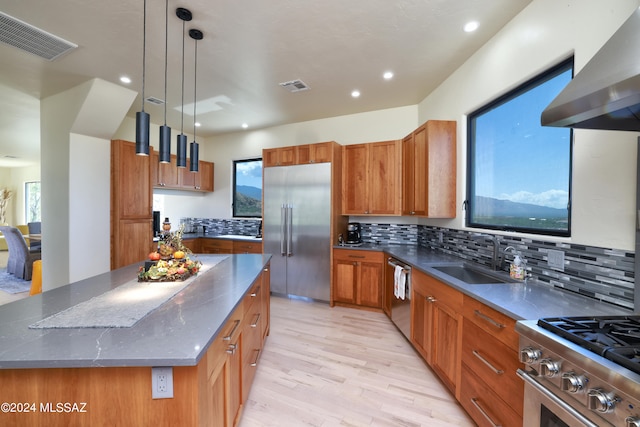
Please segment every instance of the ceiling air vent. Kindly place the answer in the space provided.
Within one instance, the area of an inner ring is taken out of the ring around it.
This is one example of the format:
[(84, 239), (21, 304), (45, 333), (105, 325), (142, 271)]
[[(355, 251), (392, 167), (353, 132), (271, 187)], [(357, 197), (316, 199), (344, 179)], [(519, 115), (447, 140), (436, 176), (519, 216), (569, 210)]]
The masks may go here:
[(162, 105), (164, 104), (164, 100), (154, 97), (147, 97), (145, 101), (156, 105)]
[(280, 86), (286, 89), (291, 92), (296, 92), (308, 90), (310, 89), (310, 87), (300, 80), (294, 80), (292, 81), (291, 81), (280, 83)]
[(52, 61), (77, 47), (77, 45), (51, 34), (1, 12), (0, 13), (0, 41), (4, 43), (45, 59)]

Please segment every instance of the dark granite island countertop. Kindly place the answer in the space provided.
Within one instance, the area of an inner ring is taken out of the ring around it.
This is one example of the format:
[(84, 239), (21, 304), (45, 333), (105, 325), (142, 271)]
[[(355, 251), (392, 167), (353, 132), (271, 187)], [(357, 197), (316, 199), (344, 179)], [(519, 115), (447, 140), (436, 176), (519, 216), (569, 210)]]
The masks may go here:
[[(133, 367), (138, 366), (196, 366), (225, 323), (270, 259), (270, 255), (244, 254), (229, 256), (209, 270), (200, 274), (183, 290), (140, 320), (133, 327), (117, 328), (31, 329), (29, 325), (47, 317), (109, 291), (136, 278), (141, 262), (4, 305), (0, 306), (0, 369), (33, 368)], [(196, 255), (204, 265), (218, 256)]]

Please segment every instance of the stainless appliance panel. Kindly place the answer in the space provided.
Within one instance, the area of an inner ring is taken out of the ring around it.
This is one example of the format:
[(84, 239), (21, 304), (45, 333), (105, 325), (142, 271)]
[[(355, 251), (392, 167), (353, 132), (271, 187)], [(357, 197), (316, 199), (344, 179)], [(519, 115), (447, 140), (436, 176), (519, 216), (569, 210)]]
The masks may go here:
[[(396, 259), (390, 257), (387, 260), (385, 279), (385, 283), (391, 299), (391, 320), (406, 338), (410, 340), (411, 308), (411, 266), (405, 264)], [(395, 269), (397, 265), (403, 268), (406, 275), (405, 292), (405, 299), (400, 299), (394, 296), (394, 277)]]
[(271, 269), (271, 288), (273, 293), (298, 296), (323, 301), (330, 301), (330, 269), (331, 163), (314, 164), (267, 168), (264, 169), (264, 208), (263, 231), (264, 252), (273, 254)]
[(282, 227), (283, 223), (282, 215), (286, 191), (286, 168), (278, 167), (271, 167), (263, 169), (263, 176), (264, 180), (263, 187), (263, 249), (264, 253), (272, 254), (271, 264), (270, 281), (271, 291), (275, 293), (286, 294), (286, 257), (281, 256), (282, 250), (282, 244), (285, 238)]

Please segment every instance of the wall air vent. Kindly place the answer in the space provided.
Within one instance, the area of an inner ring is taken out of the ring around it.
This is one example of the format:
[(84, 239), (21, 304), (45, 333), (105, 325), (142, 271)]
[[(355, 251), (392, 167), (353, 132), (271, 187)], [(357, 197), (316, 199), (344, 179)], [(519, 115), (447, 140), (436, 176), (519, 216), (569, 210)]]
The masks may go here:
[(309, 90), (310, 88), (309, 86), (300, 80), (295, 80), (291, 81), (285, 82), (278, 84), (282, 87), (293, 93), (294, 92)]
[(77, 48), (77, 45), (51, 34), (1, 12), (0, 13), (0, 42), (4, 43), (45, 59), (52, 61), (72, 50)]
[(164, 104), (164, 100), (154, 97), (147, 97), (145, 101), (156, 105), (162, 105)]

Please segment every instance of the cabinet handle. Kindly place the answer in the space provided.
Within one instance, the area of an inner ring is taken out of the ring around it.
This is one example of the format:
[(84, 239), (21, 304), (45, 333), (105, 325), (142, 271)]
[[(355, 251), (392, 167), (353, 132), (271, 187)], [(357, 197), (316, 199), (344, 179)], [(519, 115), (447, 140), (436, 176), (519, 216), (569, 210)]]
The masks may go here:
[(235, 354), (237, 346), (236, 344), (230, 344), (227, 348), (226, 353), (233, 355)]
[(255, 328), (258, 326), (258, 322), (260, 317), (260, 313), (258, 313), (255, 315), (255, 319), (254, 322), (250, 324), (250, 327)]
[(235, 320), (234, 322), (234, 326), (228, 335), (223, 337), (223, 341), (230, 341), (235, 332), (240, 324), (240, 320)]
[(253, 362), (251, 363), (250, 364), (251, 367), (256, 367), (258, 362), (259, 356), (261, 351), (260, 349), (256, 349), (255, 352), (255, 358)]
[(488, 361), (476, 350), (472, 350), (473, 354), (496, 374), (499, 375), (504, 374), (504, 371), (496, 368)]
[(505, 326), (505, 325), (494, 320), (488, 316), (484, 314), (478, 310), (474, 310), (474, 314), (484, 320), (490, 323), (496, 327), (501, 329), (506, 327)]
[(471, 402), (493, 427), (503, 427), (499, 424), (496, 424), (489, 416), (486, 412), (480, 405), (476, 398), (471, 398), (470, 400)]
[(264, 268), (263, 272), (264, 270), (266, 272), (270, 270), (268, 268)]
[(350, 255), (347, 257), (351, 258), (362, 259), (366, 257), (363, 255)]
[(431, 296), (427, 296), (426, 299), (429, 303), (433, 303), (437, 301), (437, 299), (435, 297)]
[(258, 295), (260, 290), (260, 286), (259, 286), (255, 289), (257, 290), (249, 295), (252, 297), (252, 298), (257, 296)]

